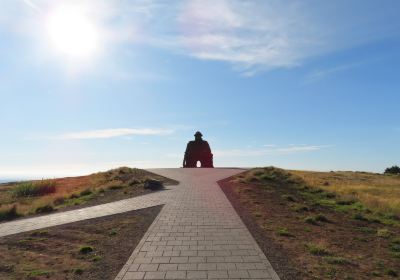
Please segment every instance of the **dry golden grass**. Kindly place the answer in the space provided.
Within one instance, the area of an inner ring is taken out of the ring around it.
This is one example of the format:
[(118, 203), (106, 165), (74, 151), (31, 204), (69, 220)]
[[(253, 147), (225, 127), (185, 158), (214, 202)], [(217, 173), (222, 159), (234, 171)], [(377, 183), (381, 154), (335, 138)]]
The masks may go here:
[(69, 199), (74, 198), (77, 200), (83, 197), (82, 201), (74, 201), (76, 202), (83, 203), (107, 189), (137, 187), (142, 187), (145, 180), (151, 178), (158, 179), (166, 183), (170, 183), (173, 181), (151, 173), (144, 170), (125, 167), (114, 169), (85, 176), (61, 178), (42, 181), (32, 181), (32, 184), (50, 183), (55, 186), (55, 191), (51, 193), (47, 193), (42, 195), (30, 196), (16, 196), (15, 191), (21, 184), (11, 183), (13, 184), (4, 184), (0, 185), (0, 220), (5, 220), (4, 216), (7, 216), (10, 210), (15, 206), (19, 215), (27, 215), (37, 213), (37, 209), (44, 206), (49, 206), (55, 208), (60, 204)]
[(400, 215), (400, 176), (376, 174), (363, 172), (350, 172), (346, 171), (340, 172), (324, 172), (298, 171), (292, 170), (289, 172), (300, 177), (310, 186), (320, 188), (331, 192), (338, 193), (342, 198), (350, 200), (354, 199), (359, 201), (372, 210), (375, 210), (384, 213), (390, 213)]

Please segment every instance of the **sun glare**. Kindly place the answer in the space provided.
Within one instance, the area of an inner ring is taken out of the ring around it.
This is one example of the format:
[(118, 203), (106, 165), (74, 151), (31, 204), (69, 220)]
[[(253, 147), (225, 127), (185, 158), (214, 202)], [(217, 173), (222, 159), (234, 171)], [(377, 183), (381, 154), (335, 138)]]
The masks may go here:
[(46, 24), (47, 33), (51, 43), (55, 50), (61, 54), (73, 58), (82, 59), (92, 57), (98, 49), (99, 42), (98, 37), (98, 31), (95, 25), (85, 13), (84, 10), (77, 7), (60, 7), (52, 11), (47, 17)]

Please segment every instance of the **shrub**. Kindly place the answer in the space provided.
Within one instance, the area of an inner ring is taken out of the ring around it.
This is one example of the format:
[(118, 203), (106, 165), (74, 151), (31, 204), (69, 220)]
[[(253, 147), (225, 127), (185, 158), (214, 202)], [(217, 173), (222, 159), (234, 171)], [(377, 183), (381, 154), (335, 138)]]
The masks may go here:
[(40, 180), (42, 181), (31, 182), (27, 182), (19, 183), (12, 191), (12, 195), (15, 197), (21, 197), (40, 196), (48, 194), (53, 193), (56, 191), (56, 183), (55, 181), (47, 180)]
[(9, 220), (15, 219), (16, 218), (20, 216), (21, 216), (17, 211), (17, 207), (18, 206), (14, 205), (11, 207), (0, 209), (0, 221)]
[(148, 179), (145, 181), (144, 188), (147, 188), (151, 190), (155, 190), (162, 189), (164, 187), (162, 182), (158, 180), (152, 179)]
[(400, 174), (400, 167), (396, 165), (393, 166), (385, 169), (384, 174)]
[(55, 210), (53, 206), (50, 204), (45, 204), (47, 205), (40, 206), (35, 209), (35, 213), (47, 213), (51, 212)]
[(79, 252), (83, 254), (87, 254), (93, 252), (94, 248), (93, 250), (93, 247), (89, 246), (82, 246), (79, 250)]
[(84, 196), (92, 194), (92, 191), (90, 189), (87, 189), (83, 190), (81, 193), (80, 191), (80, 196)]

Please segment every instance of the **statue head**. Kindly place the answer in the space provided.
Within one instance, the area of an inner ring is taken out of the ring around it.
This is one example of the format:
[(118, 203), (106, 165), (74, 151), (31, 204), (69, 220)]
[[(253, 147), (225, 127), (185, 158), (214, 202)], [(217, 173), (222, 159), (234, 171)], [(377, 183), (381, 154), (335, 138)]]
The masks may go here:
[(199, 131), (198, 131), (193, 135), (195, 136), (195, 140), (198, 141), (202, 140), (202, 136), (203, 136), (201, 132)]

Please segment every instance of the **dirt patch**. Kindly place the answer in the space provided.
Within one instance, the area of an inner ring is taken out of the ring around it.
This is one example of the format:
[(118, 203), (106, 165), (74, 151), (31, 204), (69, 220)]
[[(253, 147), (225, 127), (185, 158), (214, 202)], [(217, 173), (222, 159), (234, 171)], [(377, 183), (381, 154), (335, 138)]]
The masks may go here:
[[(330, 194), (300, 186), (295, 182), (282, 180), (276, 173), (268, 178), (244, 182), (243, 175), (223, 180), (219, 183), (225, 193), (282, 279), (397, 279), (400, 271), (399, 251), (400, 245), (400, 232), (397, 226), (369, 220), (355, 210), (348, 212), (339, 212), (340, 208), (329, 207), (321, 204), (329, 201)], [(315, 201), (313, 191), (318, 198), (328, 196), (323, 200)]]
[(288, 257), (287, 253), (282, 246), (267, 234), (266, 235), (265, 229), (261, 226), (257, 222), (249, 209), (242, 203), (240, 198), (235, 191), (235, 187), (230, 178), (218, 182), (227, 197), (247, 227), (270, 262), (274, 269), (278, 274), (282, 280), (295, 280), (302, 279), (302, 272), (296, 269)]
[(0, 238), (0, 279), (8, 280), (15, 279), (91, 279), (95, 280), (102, 279), (114, 279), (133, 251), (163, 206), (157, 206), (144, 209), (93, 219), (68, 224), (14, 235)]

